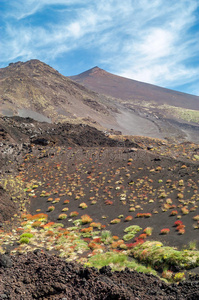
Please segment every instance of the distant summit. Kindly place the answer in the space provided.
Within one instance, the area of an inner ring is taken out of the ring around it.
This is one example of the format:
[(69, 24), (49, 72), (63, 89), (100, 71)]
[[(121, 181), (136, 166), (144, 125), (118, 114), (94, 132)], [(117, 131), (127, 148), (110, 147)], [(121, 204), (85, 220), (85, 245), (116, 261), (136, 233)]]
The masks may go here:
[(150, 84), (145, 83), (115, 75), (104, 70), (96, 66), (78, 75), (69, 77), (73, 80), (96, 92), (118, 98), (125, 101), (127, 100), (131, 102), (138, 101), (143, 101), (156, 103), (159, 105), (163, 105), (165, 104), (173, 106), (180, 107), (188, 109), (199, 110), (199, 96), (195, 96), (164, 88)]
[(86, 78), (92, 76), (90, 77), (95, 76), (107, 76), (105, 75), (109, 73), (107, 72), (106, 71), (102, 69), (97, 66), (96, 66), (92, 68), (75, 76), (71, 76), (68, 78), (72, 78), (71, 79), (76, 81), (79, 82), (81, 77), (81, 80), (86, 79)]

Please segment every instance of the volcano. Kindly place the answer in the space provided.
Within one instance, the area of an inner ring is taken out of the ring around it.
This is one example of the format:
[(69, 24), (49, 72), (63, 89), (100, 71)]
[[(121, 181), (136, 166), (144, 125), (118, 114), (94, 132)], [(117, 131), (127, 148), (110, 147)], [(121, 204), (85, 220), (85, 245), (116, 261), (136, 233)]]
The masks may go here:
[(112, 74), (96, 66), (93, 68), (78, 75), (69, 77), (73, 80), (96, 92), (114, 97), (119, 98), (124, 101), (128, 101), (133, 102), (139, 100), (139, 101), (154, 102), (160, 105), (165, 104), (183, 108), (195, 110), (199, 110), (199, 97), (164, 88), (150, 84), (126, 78)]
[(180, 141), (199, 141), (199, 97), (181, 93), (144, 83), (128, 79), (114, 75), (96, 67), (81, 74), (76, 76), (68, 77), (64, 76), (48, 65), (38, 60), (34, 59), (26, 62), (11, 63), (7, 68), (0, 69), (0, 114), (6, 116), (11, 116), (30, 117), (38, 121), (51, 123), (56, 122), (66, 122), (77, 124), (91, 125), (110, 134), (114, 133), (128, 135), (134, 135), (165, 139), (174, 139)]

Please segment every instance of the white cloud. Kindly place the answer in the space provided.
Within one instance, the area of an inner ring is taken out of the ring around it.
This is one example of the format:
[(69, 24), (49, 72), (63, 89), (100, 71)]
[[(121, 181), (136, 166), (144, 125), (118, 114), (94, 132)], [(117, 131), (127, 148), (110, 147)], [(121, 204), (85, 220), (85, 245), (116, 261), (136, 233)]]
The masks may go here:
[(144, 57), (150, 57), (151, 60), (156, 59), (170, 55), (173, 49), (172, 45), (173, 43), (173, 39), (174, 39), (173, 35), (170, 31), (159, 28), (155, 28), (150, 31), (150, 32), (140, 44), (138, 47), (137, 51)]
[[(73, 6), (78, 4), (82, 5), (82, 1), (80, 0), (19, 0), (14, 2), (11, 0), (7, 0), (11, 2), (12, 2), (10, 6), (11, 6), (11, 10), (8, 11), (8, 16), (11, 16), (19, 20), (35, 14), (39, 11), (40, 11), (46, 7), (53, 5), (62, 5), (67, 7), (71, 5), (73, 5)], [(87, 3), (91, 2), (89, 1), (91, 0), (87, 0)]]
[[(196, 1), (182, 1), (175, 5), (165, 5), (163, 1), (156, 1), (158, 7), (153, 6), (154, 14), (155, 18), (152, 20), (149, 7), (142, 13), (137, 5), (137, 14), (133, 22), (136, 26), (137, 34), (133, 30), (128, 40), (122, 48), (121, 60), (117, 54), (114, 66), (114, 55), (110, 60), (106, 59), (105, 62), (110, 64), (111, 71), (123, 76), (137, 80), (143, 81), (164, 86), (169, 86), (174, 88), (179, 85), (193, 81), (198, 78), (199, 66), (190, 66), (186, 64), (186, 60), (196, 55), (199, 48), (198, 37), (190, 34), (189, 30), (196, 20), (194, 13), (193, 13), (196, 8)], [(142, 20), (142, 24), (137, 24), (138, 20)], [(162, 10), (159, 10), (159, 3), (162, 7)], [(148, 10), (149, 18), (145, 15)], [(158, 20), (156, 17), (159, 11)], [(114, 49), (114, 40), (112, 46)]]

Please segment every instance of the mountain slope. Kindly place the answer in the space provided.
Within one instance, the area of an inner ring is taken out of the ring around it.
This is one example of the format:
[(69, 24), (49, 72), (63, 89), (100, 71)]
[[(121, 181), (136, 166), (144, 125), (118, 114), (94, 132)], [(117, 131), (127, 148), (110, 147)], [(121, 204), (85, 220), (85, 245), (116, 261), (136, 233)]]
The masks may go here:
[(53, 121), (68, 120), (72, 121), (83, 118), (92, 119), (96, 122), (107, 119), (107, 117), (111, 118), (109, 110), (106, 105), (102, 104), (101, 101), (100, 96), (81, 85), (60, 74), (60, 73), (49, 66), (37, 60), (31, 60), (24, 63), (20, 62), (11, 64), (7, 67), (0, 70), (0, 102), (1, 106), (0, 111), (3, 115), (19, 115), (23, 117), (29, 116), (41, 121)]
[(76, 76), (71, 76), (70, 78), (94, 91), (124, 100), (154, 102), (158, 104), (165, 104), (195, 110), (199, 110), (199, 97), (197, 96), (187, 94), (145, 83), (129, 79), (112, 74), (104, 70), (97, 67), (93, 68)]
[[(127, 135), (134, 135), (145, 136), (162, 139), (167, 138), (177, 139), (179, 141), (186, 139), (196, 142), (199, 141), (199, 105), (198, 97), (175, 92), (158, 87), (126, 79), (109, 73), (96, 67), (83, 73), (78, 76), (69, 78), (62, 75), (53, 68), (38, 60), (31, 60), (26, 62), (11, 63), (7, 68), (0, 69), (0, 115), (12, 116), (29, 117), (42, 122), (65, 122), (91, 125), (101, 130), (108, 130), (111, 134), (115, 131)], [(89, 89), (85, 86), (85, 82), (90, 83), (88, 84)], [(173, 105), (181, 105), (181, 107), (177, 107)]]

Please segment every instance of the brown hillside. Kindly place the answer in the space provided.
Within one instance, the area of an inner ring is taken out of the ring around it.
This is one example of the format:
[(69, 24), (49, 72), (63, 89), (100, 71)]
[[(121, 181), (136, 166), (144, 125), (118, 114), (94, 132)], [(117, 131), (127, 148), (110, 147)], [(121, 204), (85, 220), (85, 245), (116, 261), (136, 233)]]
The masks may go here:
[(14, 115), (18, 115), (22, 117), (32, 117), (40, 121), (50, 122), (50, 120), (55, 121), (66, 120), (83, 122), (84, 117), (87, 121), (91, 121), (97, 122), (105, 120), (110, 117), (110, 112), (106, 105), (102, 104), (99, 96), (94, 92), (88, 90), (88, 89), (64, 76), (54, 69), (38, 60), (31, 60), (24, 63), (22, 62), (12, 63), (7, 67), (0, 70), (0, 102), (1, 106), (0, 111), (1, 114), (10, 116)]
[(93, 68), (76, 76), (71, 76), (70, 78), (90, 89), (96, 92), (104, 94), (124, 100), (135, 100), (151, 102), (155, 102), (159, 104), (166, 104), (174, 106), (186, 108), (188, 109), (199, 110), (199, 97), (197, 96), (187, 94), (168, 89), (153, 85), (129, 79), (109, 73), (102, 69), (98, 67)]
[[(184, 94), (145, 84), (123, 78), (109, 73), (96, 67), (78, 76), (78, 80), (82, 83), (89, 82), (92, 91), (85, 86), (69, 78), (62, 75), (57, 71), (51, 67), (37, 60), (29, 60), (31, 61), (12, 63), (7, 67), (0, 70), (0, 115), (11, 116), (16, 115), (22, 117), (29, 117), (42, 122), (67, 122), (75, 124), (87, 124), (112, 133), (115, 131), (127, 135), (133, 135), (146, 136), (155, 138), (172, 139), (180, 141), (187, 140), (197, 142), (199, 141), (199, 114), (198, 97)], [(181, 107), (176, 107), (172, 105), (181, 105)], [(97, 89), (104, 94), (99, 94)], [(71, 78), (77, 80), (77, 76)]]

